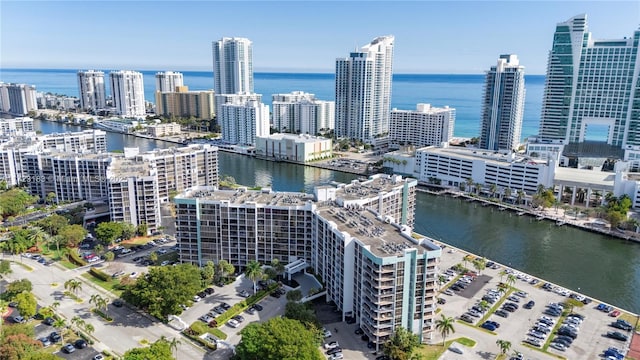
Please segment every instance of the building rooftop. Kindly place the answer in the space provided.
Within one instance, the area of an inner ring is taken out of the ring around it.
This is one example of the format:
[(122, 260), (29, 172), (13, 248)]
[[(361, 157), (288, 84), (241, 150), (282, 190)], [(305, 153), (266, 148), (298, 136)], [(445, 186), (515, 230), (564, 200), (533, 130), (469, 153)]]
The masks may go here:
[(120, 158), (115, 161), (113, 161), (109, 167), (109, 177), (123, 178), (137, 176), (147, 176), (151, 175), (153, 167), (151, 166), (150, 162), (146, 161), (135, 160), (131, 159)]
[(597, 185), (603, 189), (613, 191), (615, 174), (612, 172), (604, 172), (597, 170), (591, 170), (562, 167), (556, 167), (554, 181), (556, 183), (561, 183), (568, 186), (574, 186), (586, 188), (593, 188)]
[(267, 188), (260, 190), (249, 190), (243, 187), (233, 190), (216, 190), (210, 187), (199, 187), (179, 195), (175, 198), (186, 198), (184, 199), (195, 198), (218, 202), (227, 202), (231, 204), (239, 204), (252, 203), (263, 204), (273, 206), (302, 206), (313, 200), (313, 196), (305, 193), (289, 192), (274, 192)]
[(389, 257), (401, 256), (405, 249), (413, 248), (417, 249), (419, 254), (429, 251), (434, 251), (440, 248), (428, 240), (416, 239), (411, 237), (411, 228), (391, 223), (380, 218), (374, 213), (368, 210), (354, 209), (349, 209), (337, 206), (330, 202), (326, 202), (318, 207), (318, 212), (323, 218), (336, 224), (339, 231), (348, 233), (370, 249), (372, 253), (380, 258)]
[[(520, 154), (508, 153), (507, 154), (484, 149), (474, 148), (452, 147), (441, 147), (431, 146), (418, 149), (416, 151), (433, 153), (448, 156), (453, 156), (473, 161), (474, 160), (482, 160), (488, 163), (493, 163), (503, 165), (506, 163), (527, 163), (531, 165), (547, 165), (546, 161), (542, 162), (538, 160), (527, 157)], [(511, 162), (510, 159), (514, 159)]]
[(337, 186), (336, 197), (346, 200), (352, 200), (361, 199), (369, 197), (376, 197), (380, 194), (392, 191), (395, 189), (404, 185), (406, 181), (416, 182), (417, 186), (417, 180), (403, 178), (398, 175), (393, 175), (393, 176), (381, 174), (371, 176), (367, 181), (354, 180), (348, 184), (338, 184)]
[(303, 143), (313, 143), (317, 141), (326, 141), (331, 139), (318, 136), (314, 136), (306, 134), (302, 134), (296, 135), (298, 134), (279, 133), (275, 133), (265, 137), (258, 137), (260, 138), (264, 138), (272, 140), (292, 140), (296, 142)]

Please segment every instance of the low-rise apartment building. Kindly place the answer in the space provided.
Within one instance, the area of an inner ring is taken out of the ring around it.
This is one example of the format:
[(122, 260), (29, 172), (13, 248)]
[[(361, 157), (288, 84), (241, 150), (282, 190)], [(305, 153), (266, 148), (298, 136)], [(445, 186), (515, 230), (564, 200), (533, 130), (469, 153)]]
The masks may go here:
[(449, 142), (453, 137), (453, 133), (455, 122), (455, 109), (447, 106), (443, 108), (432, 107), (430, 104), (423, 104), (421, 103), (416, 105), (416, 110), (399, 110), (394, 108), (390, 114), (390, 120), (389, 135), (390, 147), (397, 148), (402, 145), (412, 145), (419, 148), (426, 146), (438, 145), (444, 142)]
[(34, 125), (34, 120), (29, 117), (16, 117), (18, 118), (4, 119), (0, 119), (0, 136), (15, 136), (24, 135), (35, 132)]
[(56, 133), (40, 136), (38, 139), (42, 141), (45, 149), (53, 149), (64, 152), (77, 153), (88, 153), (86, 152), (98, 153), (107, 152), (106, 132), (101, 130), (86, 130), (80, 132)]
[(286, 134), (278, 133), (266, 136), (256, 137), (256, 156), (268, 159), (289, 161), (299, 163), (305, 163), (311, 161), (328, 158), (332, 157), (332, 143), (331, 139), (303, 134), (302, 135)]
[(154, 137), (160, 137), (172, 135), (179, 135), (181, 132), (181, 128), (179, 124), (173, 122), (171, 123), (167, 123), (151, 125), (147, 126), (146, 129), (148, 135)]

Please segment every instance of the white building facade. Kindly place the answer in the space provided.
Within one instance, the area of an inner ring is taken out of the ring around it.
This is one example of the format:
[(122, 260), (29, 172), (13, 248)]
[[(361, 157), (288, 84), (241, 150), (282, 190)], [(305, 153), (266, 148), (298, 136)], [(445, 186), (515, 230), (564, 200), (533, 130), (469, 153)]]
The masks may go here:
[(300, 163), (329, 158), (332, 156), (332, 143), (331, 139), (301, 134), (302, 135), (286, 134), (279, 133), (263, 137), (256, 137), (256, 156), (269, 159), (290, 161)]
[(125, 71), (116, 71), (110, 72), (110, 83), (114, 105), (119, 115), (124, 116), (138, 117), (146, 115), (144, 93), (143, 74), (135, 71), (123, 70)]
[(245, 145), (254, 146), (256, 137), (261, 137), (268, 136), (270, 131), (269, 112), (269, 107), (261, 102), (261, 95), (256, 94), (239, 95), (216, 95), (216, 106), (217, 120), (221, 127), (222, 131), (222, 139), (229, 144)]
[(335, 102), (331, 101), (324, 101), (316, 99), (314, 94), (306, 93), (298, 90), (288, 94), (272, 94), (272, 126), (278, 131), (299, 134), (307, 134), (314, 135), (334, 129), (335, 125)]
[(249, 39), (233, 37), (233, 38), (224, 37), (220, 40), (213, 42), (213, 60), (214, 90), (216, 94), (236, 94), (253, 93), (254, 89), (252, 59), (252, 43)]
[(525, 88), (524, 67), (520, 65), (516, 55), (500, 55), (496, 66), (492, 66), (490, 70), (486, 73), (481, 116), (481, 132), (478, 146), (483, 149), (498, 151), (499, 150), (514, 150), (518, 148), (520, 143), (524, 110)]
[(104, 72), (93, 70), (88, 70), (84, 71), (77, 71), (79, 90), (80, 108), (86, 111), (94, 111), (100, 109), (104, 109), (106, 106), (106, 90), (105, 85)]
[(183, 74), (179, 72), (166, 71), (164, 72), (158, 72), (155, 74), (156, 86), (156, 92), (176, 92), (176, 86), (184, 86)]
[(448, 142), (453, 138), (453, 134), (456, 112), (454, 108), (450, 108), (446, 106), (442, 108), (433, 107), (429, 104), (422, 104), (417, 104), (416, 110), (403, 110), (393, 109), (390, 114), (390, 119), (389, 138), (391, 147), (398, 147), (401, 145), (412, 145), (419, 147), (438, 145), (443, 142)]
[(37, 110), (36, 89), (34, 85), (7, 83), (0, 83), (0, 110), (5, 113), (18, 116), (22, 116), (27, 115), (29, 111)]
[(389, 131), (389, 118), (391, 99), (391, 89), (394, 36), (383, 36), (377, 38), (357, 51), (352, 52), (349, 57), (336, 60), (336, 98), (335, 133), (338, 138), (350, 138), (372, 144), (376, 143), (376, 138), (387, 136)]

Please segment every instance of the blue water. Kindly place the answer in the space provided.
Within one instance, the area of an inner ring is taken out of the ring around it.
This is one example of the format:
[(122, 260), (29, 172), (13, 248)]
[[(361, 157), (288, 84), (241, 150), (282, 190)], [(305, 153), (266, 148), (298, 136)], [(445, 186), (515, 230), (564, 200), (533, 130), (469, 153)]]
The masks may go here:
[[(484, 75), (397, 74), (393, 76), (392, 107), (405, 110), (414, 109), (417, 103), (428, 103), (438, 107), (449, 106), (456, 109), (456, 120), (454, 135), (460, 137), (479, 137), (481, 102)], [(335, 100), (335, 74), (311, 73), (254, 73), (255, 92), (263, 95), (263, 101), (271, 106), (271, 95), (299, 90), (315, 94), (319, 100)], [(0, 69), (0, 81), (33, 84), (39, 91), (78, 96), (77, 71), (66, 69)], [(522, 134), (522, 138), (538, 134), (538, 129), (544, 83), (544, 75), (527, 75), (526, 80), (526, 96)], [(183, 71), (185, 85), (189, 86), (190, 90), (207, 90), (213, 88), (213, 72), (197, 71)], [(147, 101), (154, 101), (155, 81), (155, 71), (142, 71), (144, 77), (145, 97)], [(108, 70), (104, 70), (109, 94)]]

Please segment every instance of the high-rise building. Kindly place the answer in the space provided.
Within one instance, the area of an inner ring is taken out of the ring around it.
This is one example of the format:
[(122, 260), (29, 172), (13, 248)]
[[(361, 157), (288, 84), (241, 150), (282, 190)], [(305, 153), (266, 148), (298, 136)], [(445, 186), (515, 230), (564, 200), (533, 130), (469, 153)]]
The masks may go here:
[(404, 110), (392, 109), (390, 116), (390, 122), (389, 139), (391, 144), (397, 147), (401, 145), (412, 145), (417, 147), (422, 147), (432, 145), (438, 145), (444, 142), (449, 142), (453, 137), (453, 133), (455, 121), (455, 109), (447, 106), (443, 108), (432, 107), (430, 104), (417, 104), (416, 110)]
[(167, 71), (163, 72), (159, 72), (155, 74), (156, 84), (156, 92), (176, 92), (176, 87), (180, 86), (180, 87), (184, 86), (183, 78), (183, 74), (179, 72)]
[(622, 149), (640, 150), (640, 79), (638, 75), (640, 68), (640, 30), (636, 30), (631, 37), (619, 39), (594, 39), (588, 30), (586, 14), (581, 14), (556, 25), (552, 47), (549, 53), (539, 135), (543, 142), (562, 144), (579, 143), (598, 138), (596, 134), (589, 132), (589, 128), (608, 128), (605, 135), (607, 144)]
[(209, 261), (226, 260), (242, 270), (252, 260), (267, 263), (277, 258), (285, 265), (285, 273), (289, 276), (308, 267), (312, 268), (325, 286), (327, 299), (334, 302), (344, 318), (348, 316), (355, 318), (364, 332), (378, 347), (389, 339), (398, 327), (402, 327), (417, 335), (422, 342), (434, 336), (437, 262), (442, 250), (430, 240), (412, 233), (416, 180), (386, 175), (373, 175), (369, 180), (316, 188), (314, 196), (304, 193), (241, 189), (234, 190), (218, 190), (210, 188), (196, 188), (176, 196), (176, 224), (180, 261), (202, 265)]
[(270, 132), (269, 107), (261, 102), (261, 95), (257, 94), (249, 95), (216, 95), (217, 118), (222, 130), (222, 139), (229, 144), (233, 144), (254, 146), (256, 142), (256, 137), (261, 137), (268, 136)]
[(391, 85), (394, 36), (383, 36), (374, 39), (371, 43), (351, 53), (348, 58), (336, 59), (336, 77), (335, 90), (336, 96), (335, 135), (340, 138), (351, 138), (368, 143), (375, 144), (377, 138), (386, 136), (389, 131), (389, 118), (391, 98)]
[(19, 116), (27, 115), (29, 111), (36, 110), (37, 108), (36, 91), (35, 86), (23, 84), (5, 83), (0, 83), (0, 112), (3, 112)]
[(110, 83), (114, 105), (119, 115), (128, 116), (144, 116), (146, 112), (145, 107), (143, 76), (140, 72), (126, 70), (124, 71), (116, 71), (110, 72)]
[(193, 116), (199, 119), (212, 119), (215, 113), (214, 104), (214, 92), (210, 90), (194, 91), (189, 91), (187, 86), (177, 86), (173, 91), (163, 92), (156, 91), (155, 95), (156, 105), (155, 111), (157, 115), (183, 117), (187, 118)]
[(213, 60), (214, 90), (216, 94), (236, 94), (253, 93), (254, 89), (252, 61), (252, 44), (250, 40), (245, 38), (229, 38), (225, 37), (218, 41), (213, 42)]
[(80, 107), (86, 111), (94, 111), (100, 109), (104, 109), (106, 106), (106, 94), (104, 78), (104, 72), (92, 70), (85, 71), (78, 71), (78, 78), (80, 101)]
[(520, 141), (523, 117), (525, 90), (524, 67), (520, 65), (516, 54), (500, 55), (496, 66), (492, 66), (486, 74), (482, 108), (481, 123), (480, 148), (491, 150), (513, 150), (518, 148)]
[(300, 91), (295, 91), (288, 94), (272, 94), (272, 126), (280, 132), (315, 135), (323, 131), (327, 131), (332, 130), (335, 126), (335, 102), (331, 101), (324, 101), (316, 99), (314, 94), (311, 94)]

